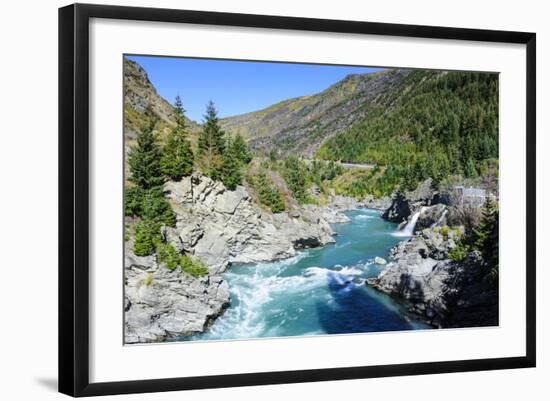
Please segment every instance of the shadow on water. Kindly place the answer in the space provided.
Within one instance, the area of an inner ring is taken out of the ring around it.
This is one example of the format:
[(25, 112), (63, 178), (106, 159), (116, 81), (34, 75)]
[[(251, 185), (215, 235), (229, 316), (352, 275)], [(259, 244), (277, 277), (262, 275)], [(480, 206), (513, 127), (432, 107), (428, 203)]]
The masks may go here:
[(364, 284), (355, 284), (351, 278), (334, 273), (328, 273), (328, 286), (333, 302), (317, 302), (316, 306), (319, 323), (328, 334), (341, 334), (367, 332), (409, 330), (414, 329), (411, 325), (397, 310), (393, 310), (384, 305)]

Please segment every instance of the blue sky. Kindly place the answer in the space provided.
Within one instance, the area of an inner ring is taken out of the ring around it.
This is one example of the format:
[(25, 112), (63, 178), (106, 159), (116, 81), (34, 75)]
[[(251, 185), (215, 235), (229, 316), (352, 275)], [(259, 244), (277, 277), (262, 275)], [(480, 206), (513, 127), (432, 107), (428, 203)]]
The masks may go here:
[(196, 59), (168, 57), (140, 56), (129, 56), (128, 58), (137, 62), (146, 70), (150, 80), (160, 95), (173, 104), (176, 95), (180, 95), (188, 117), (198, 122), (202, 121), (206, 103), (210, 100), (214, 101), (220, 117), (231, 116), (262, 109), (285, 99), (317, 93), (351, 73), (367, 73), (382, 70), (377, 68), (277, 63)]

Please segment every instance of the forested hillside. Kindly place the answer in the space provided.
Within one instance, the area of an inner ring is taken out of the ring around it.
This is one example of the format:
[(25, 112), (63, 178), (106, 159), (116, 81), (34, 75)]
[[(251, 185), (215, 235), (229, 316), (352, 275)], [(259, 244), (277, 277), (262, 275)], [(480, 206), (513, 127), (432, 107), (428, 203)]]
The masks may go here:
[(351, 128), (325, 141), (316, 154), (318, 158), (357, 163), (372, 163), (379, 166), (369, 176), (363, 177), (361, 185), (366, 193), (388, 194), (399, 184), (406, 189), (412, 189), (422, 180), (431, 177), (436, 184), (452, 175), (473, 178), (486, 174), (496, 175), (498, 170), (498, 74), (427, 71), (414, 71), (402, 80), (398, 87), (385, 93), (384, 97), (360, 120), (355, 122)]

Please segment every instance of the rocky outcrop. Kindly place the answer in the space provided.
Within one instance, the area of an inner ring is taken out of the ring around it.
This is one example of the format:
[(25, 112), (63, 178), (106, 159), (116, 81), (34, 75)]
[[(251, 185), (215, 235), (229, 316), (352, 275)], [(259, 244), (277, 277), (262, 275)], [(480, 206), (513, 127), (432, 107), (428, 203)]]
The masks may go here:
[(363, 201), (362, 203), (365, 208), (371, 209), (382, 210), (384, 211), (388, 209), (392, 204), (392, 198), (387, 196), (376, 198), (372, 195), (368, 195)]
[(233, 191), (227, 190), (223, 184), (201, 175), (196, 174), (191, 177), (186, 177), (178, 182), (169, 182), (165, 184), (166, 196), (170, 200), (177, 217), (176, 228), (165, 228), (165, 237), (179, 249), (199, 257), (208, 267), (212, 275), (223, 272), (230, 263), (251, 263), (276, 260), (294, 256), (298, 249), (321, 246), (333, 242), (333, 232), (327, 220), (315, 209), (306, 208), (275, 214), (265, 212), (253, 202), (245, 187), (239, 186)]
[(432, 228), (438, 226), (442, 226), (446, 225), (446, 219), (448, 212), (448, 207), (443, 204), (435, 204), (437, 205), (421, 207), (419, 216), (418, 217), (415, 228), (415, 231), (421, 231), (427, 228)]
[(195, 278), (181, 272), (179, 268), (171, 271), (164, 266), (157, 265), (156, 256), (139, 257), (134, 255), (127, 245), (125, 257), (125, 344), (163, 341), (180, 336), (188, 336), (204, 332), (209, 326), (229, 305), (229, 289), (227, 283), (219, 276), (210, 275), (202, 278)]
[(331, 224), (342, 223), (346, 223), (351, 220), (338, 208), (331, 205), (323, 207), (312, 205), (305, 205), (304, 209), (311, 213), (319, 216), (328, 223)]
[(410, 202), (403, 193), (399, 192), (394, 195), (390, 207), (383, 213), (382, 218), (389, 221), (396, 223), (402, 223), (406, 221), (411, 214), (411, 207)]
[(332, 224), (337, 223), (348, 223), (350, 220), (343, 212), (363, 207), (362, 203), (354, 198), (350, 197), (331, 194), (328, 199), (328, 203), (326, 206), (308, 205), (303, 206), (303, 209), (312, 215), (317, 215), (319, 216), (328, 223)]
[(387, 261), (385, 259), (378, 256), (377, 255), (374, 259), (374, 263), (380, 265), (386, 265), (387, 263)]
[(394, 247), (390, 254), (391, 261), (378, 277), (367, 280), (367, 285), (398, 298), (410, 305), (411, 312), (418, 314), (428, 323), (437, 327), (466, 327), (498, 325), (498, 287), (491, 281), (489, 271), (486, 267), (480, 253), (476, 251), (472, 252), (460, 263), (448, 259), (448, 253), (455, 245), (459, 233), (452, 230), (441, 234), (439, 230), (425, 229), (420, 233)]
[(363, 206), (362, 202), (361, 202), (354, 198), (346, 196), (338, 195), (332, 195), (329, 200), (329, 207), (341, 211), (354, 210), (358, 208)]
[(382, 216), (386, 220), (400, 224), (404, 223), (409, 220), (410, 216), (420, 210), (422, 207), (439, 203), (436, 199), (436, 194), (432, 189), (432, 180), (429, 178), (422, 182), (421, 182), (415, 190), (404, 193), (399, 191), (393, 194), (390, 205), (387, 208)]
[[(429, 178), (419, 184), (415, 190), (406, 193), (400, 192), (396, 192), (391, 199), (391, 203), (382, 216), (385, 219), (400, 224), (399, 229), (403, 229), (409, 222), (413, 226), (411, 232), (420, 231), (427, 228), (445, 225), (447, 221), (448, 208), (447, 203), (447, 198), (432, 189), (432, 180)], [(414, 223), (410, 222), (415, 219)]]

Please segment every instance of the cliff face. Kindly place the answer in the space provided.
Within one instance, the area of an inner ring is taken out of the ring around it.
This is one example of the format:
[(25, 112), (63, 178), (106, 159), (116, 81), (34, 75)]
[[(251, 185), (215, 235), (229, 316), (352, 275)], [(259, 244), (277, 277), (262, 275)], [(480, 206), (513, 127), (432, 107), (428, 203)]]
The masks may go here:
[(353, 123), (365, 116), (369, 111), (371, 107), (375, 106), (383, 95), (397, 86), (402, 79), (409, 74), (410, 70), (389, 70), (376, 73), (350, 75), (318, 94), (286, 100), (261, 110), (220, 120), (223, 128), (230, 132), (240, 133), (246, 138), (253, 149), (269, 152), (272, 148), (284, 154), (299, 154), (311, 156), (323, 141), (350, 127)]
[(201, 258), (208, 266), (210, 271), (214, 273), (223, 272), (229, 263), (251, 263), (281, 259), (295, 255), (297, 249), (321, 246), (334, 241), (331, 228), (325, 219), (309, 208), (300, 208), (290, 213), (286, 212), (275, 214), (265, 212), (253, 201), (245, 187), (239, 185), (235, 191), (228, 191), (221, 182), (216, 182), (204, 176), (197, 174), (184, 178), (179, 182), (170, 182), (165, 185), (167, 195), (177, 216), (176, 228), (166, 228), (166, 236), (176, 248)]

